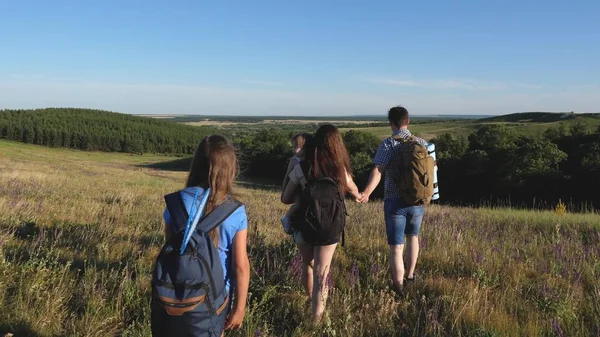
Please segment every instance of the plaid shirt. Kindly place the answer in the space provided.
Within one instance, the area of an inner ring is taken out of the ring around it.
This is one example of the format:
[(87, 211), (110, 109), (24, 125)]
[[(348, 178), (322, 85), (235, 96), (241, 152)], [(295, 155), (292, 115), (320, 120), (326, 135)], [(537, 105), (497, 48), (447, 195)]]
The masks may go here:
[[(396, 151), (403, 144), (399, 141), (391, 138), (398, 135), (402, 138), (407, 139), (412, 136), (411, 132), (406, 129), (400, 129), (395, 131), (392, 136), (384, 140), (380, 145), (372, 162), (373, 164), (384, 168), (385, 177), (384, 186), (384, 199), (388, 199), (392, 198), (401, 197), (391, 177), (394, 172), (400, 165), (398, 155), (394, 155)], [(419, 143), (425, 146), (428, 144), (424, 139), (416, 137)]]

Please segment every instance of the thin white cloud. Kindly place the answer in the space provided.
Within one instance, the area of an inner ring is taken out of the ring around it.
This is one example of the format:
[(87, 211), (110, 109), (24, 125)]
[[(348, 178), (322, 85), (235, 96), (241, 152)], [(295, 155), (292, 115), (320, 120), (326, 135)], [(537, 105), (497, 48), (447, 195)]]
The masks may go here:
[(0, 80), (0, 108), (38, 108), (52, 106), (66, 106), (96, 108), (129, 113), (218, 114), (239, 115), (248, 114), (271, 115), (310, 115), (321, 114), (330, 115), (341, 114), (345, 115), (370, 113), (380, 111), (395, 104), (394, 99), (365, 94), (336, 94), (316, 92), (288, 91), (277, 88), (257, 88), (248, 89), (194, 85), (141, 84), (90, 82), (80, 81), (76, 82), (47, 80)]
[(523, 83), (519, 83), (515, 85), (517, 86), (515, 87), (526, 89), (542, 89), (543, 87), (542, 85), (534, 84)]
[(371, 82), (379, 84), (384, 84), (397, 86), (412, 87), (425, 87), (424, 83), (416, 81), (406, 80), (383, 79), (373, 79), (369, 81)]
[[(392, 93), (375, 89), (359, 93), (355, 92), (335, 93), (319, 91), (293, 91), (275, 87), (239, 88), (192, 85), (142, 84), (96, 82), (81, 80), (76, 81), (52, 78), (33, 79), (25, 77), (0, 79), (0, 109), (37, 108), (53, 106), (95, 108), (136, 114), (216, 114), (239, 115), (335, 115), (374, 114), (383, 116), (391, 106), (402, 104), (415, 114), (499, 114), (523, 111), (598, 111), (600, 104), (600, 87), (595, 85), (554, 89), (531, 92), (524, 90), (514, 92), (482, 90), (475, 93), (465, 90), (444, 92), (423, 90), (411, 93)], [(442, 83), (447, 87), (456, 87), (454, 83)]]
[(257, 80), (244, 80), (243, 83), (252, 84), (262, 85), (267, 86), (282, 86), (285, 84), (282, 82), (271, 81)]
[(600, 85), (588, 84), (584, 85), (579, 85), (573, 86), (569, 89), (571, 90), (574, 91), (581, 91), (585, 92), (590, 91), (600, 91)]
[(488, 90), (505, 89), (508, 84), (501, 82), (486, 82), (470, 79), (438, 79), (416, 80), (381, 78), (376, 78), (374, 79), (370, 79), (369, 82), (379, 84), (407, 87), (415, 87), (420, 88), (441, 90), (450, 89), (481, 90)]

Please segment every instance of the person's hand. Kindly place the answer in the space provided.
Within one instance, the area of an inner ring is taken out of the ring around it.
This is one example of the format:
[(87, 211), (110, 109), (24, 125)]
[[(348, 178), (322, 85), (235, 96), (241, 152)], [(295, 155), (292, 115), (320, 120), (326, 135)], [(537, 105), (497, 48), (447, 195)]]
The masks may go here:
[(359, 201), (361, 203), (367, 203), (369, 200), (369, 194), (368, 194), (364, 192), (361, 193), (362, 196)]
[(226, 320), (225, 326), (224, 329), (227, 330), (233, 329), (237, 329), (241, 328), (243, 321), (245, 313), (245, 310), (238, 310), (236, 309), (229, 314)]
[(360, 203), (363, 196), (363, 194), (361, 193), (359, 193), (358, 196), (353, 197), (355, 198), (355, 202), (358, 203)]

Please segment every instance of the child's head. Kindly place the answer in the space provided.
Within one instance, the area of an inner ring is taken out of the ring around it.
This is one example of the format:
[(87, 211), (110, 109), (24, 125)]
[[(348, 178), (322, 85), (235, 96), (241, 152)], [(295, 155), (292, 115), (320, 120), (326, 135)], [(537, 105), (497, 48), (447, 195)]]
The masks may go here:
[(298, 154), (303, 147), (305, 142), (305, 135), (303, 134), (298, 134), (293, 137), (291, 142), (292, 144), (292, 150), (294, 155)]
[(312, 135), (308, 133), (300, 133), (293, 137), (292, 142), (292, 147), (294, 155), (301, 156), (306, 152), (307, 151), (305, 151), (307, 147), (311, 147), (313, 142), (313, 135)]
[(187, 182), (186, 187), (201, 187), (205, 189), (210, 188), (211, 192), (207, 208), (208, 211), (225, 200), (227, 196), (232, 194), (233, 185), (238, 171), (238, 164), (235, 149), (231, 143), (224, 137), (220, 135), (211, 135), (203, 139), (200, 143), (195, 153), (191, 166)]

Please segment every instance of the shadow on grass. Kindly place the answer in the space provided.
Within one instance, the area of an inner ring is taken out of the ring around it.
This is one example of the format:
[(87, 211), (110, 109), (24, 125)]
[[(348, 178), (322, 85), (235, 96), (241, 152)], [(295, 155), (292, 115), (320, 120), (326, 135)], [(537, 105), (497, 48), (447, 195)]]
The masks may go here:
[(128, 255), (116, 261), (109, 261), (93, 257), (89, 258), (85, 257), (75, 257), (71, 258), (63, 257), (54, 253), (49, 248), (39, 247), (3, 245), (3, 254), (6, 260), (12, 263), (25, 264), (30, 261), (38, 259), (48, 261), (52, 261), (59, 265), (70, 265), (70, 269), (79, 273), (84, 274), (86, 269), (90, 268), (98, 270), (122, 270), (128, 265), (134, 263), (134, 256)]
[(97, 224), (58, 223), (50, 227), (40, 227), (35, 222), (29, 221), (15, 228), (14, 237), (26, 242), (32, 243), (38, 246), (59, 248), (76, 249), (95, 247), (98, 241), (102, 239), (102, 234)]
[[(158, 170), (162, 171), (185, 172), (189, 171), (193, 157), (187, 157), (164, 162), (137, 165), (137, 167)], [(257, 189), (269, 191), (279, 191), (281, 188), (280, 182), (273, 179), (263, 178), (251, 178), (241, 175), (236, 183), (238, 186), (250, 189)]]
[[(137, 258), (134, 251), (129, 251), (117, 260), (109, 260), (98, 258), (97, 244), (102, 236), (97, 225), (93, 224), (78, 224), (68, 223), (50, 227), (40, 227), (34, 222), (26, 222), (15, 229), (14, 235), (22, 244), (4, 244), (2, 250), (6, 260), (20, 264), (24, 264), (33, 259), (41, 259), (55, 262), (60, 265), (70, 264), (70, 269), (82, 275), (89, 268), (100, 270), (122, 270), (129, 265), (134, 265)], [(148, 234), (138, 239), (138, 243), (145, 249), (155, 245), (160, 245), (162, 240), (161, 236)], [(130, 237), (113, 237), (118, 241), (130, 241)], [(134, 270), (130, 275), (133, 280), (136, 276)]]
[(37, 337), (42, 335), (38, 333), (31, 328), (30, 324), (22, 321), (18, 321), (13, 323), (4, 322), (0, 322), (0, 336), (4, 336), (10, 333), (11, 334), (16, 337), (24, 336), (31, 337)]
[(173, 171), (184, 172), (189, 170), (190, 168), (193, 157), (184, 157), (186, 158), (181, 158), (164, 162), (153, 163), (137, 165), (137, 167), (144, 168), (159, 170), (164, 171)]

